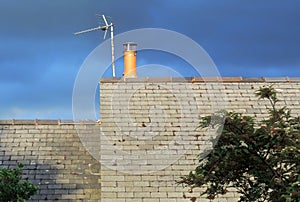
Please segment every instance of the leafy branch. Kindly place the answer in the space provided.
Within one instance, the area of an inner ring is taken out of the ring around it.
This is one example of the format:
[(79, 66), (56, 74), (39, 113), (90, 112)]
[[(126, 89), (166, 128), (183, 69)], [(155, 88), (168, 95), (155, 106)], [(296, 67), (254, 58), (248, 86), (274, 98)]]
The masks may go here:
[(218, 195), (226, 194), (228, 187), (233, 187), (237, 189), (241, 196), (239, 201), (258, 201), (295, 202), (299, 201), (300, 197), (300, 126), (299, 117), (291, 117), (291, 111), (284, 107), (278, 108), (277, 103), (281, 101), (277, 98), (277, 90), (272, 86), (262, 87), (254, 93), (261, 99), (265, 99), (269, 100), (271, 107), (269, 110), (269, 118), (261, 121), (255, 121), (255, 117), (247, 116), (232, 112), (223, 112), (224, 125), (211, 123), (215, 116), (209, 116), (201, 118), (200, 127), (204, 128), (211, 127), (219, 127), (222, 131), (217, 143), (214, 145), (213, 149), (207, 156), (203, 157), (199, 154), (199, 165), (186, 176), (181, 177), (179, 184), (193, 188), (198, 187), (206, 187), (206, 190), (200, 194), (205, 195), (210, 199), (214, 199)]

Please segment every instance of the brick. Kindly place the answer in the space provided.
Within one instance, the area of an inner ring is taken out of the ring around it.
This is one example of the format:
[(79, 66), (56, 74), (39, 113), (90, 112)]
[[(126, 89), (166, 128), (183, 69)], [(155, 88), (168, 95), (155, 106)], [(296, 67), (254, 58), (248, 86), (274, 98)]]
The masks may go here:
[(133, 192), (118, 192), (117, 195), (118, 198), (130, 198), (134, 196)]
[(122, 199), (112, 198), (102, 198), (101, 201), (110, 202), (127, 202), (126, 199)]
[(158, 202), (161, 200), (158, 198), (145, 198), (144, 197), (143, 202)]

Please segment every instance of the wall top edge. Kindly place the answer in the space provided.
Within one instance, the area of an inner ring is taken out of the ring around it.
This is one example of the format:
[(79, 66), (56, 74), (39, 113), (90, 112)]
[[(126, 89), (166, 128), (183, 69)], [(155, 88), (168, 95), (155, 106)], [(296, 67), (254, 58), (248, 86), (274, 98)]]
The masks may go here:
[(100, 83), (172, 83), (172, 82), (176, 83), (180, 82), (187, 83), (195, 83), (216, 82), (226, 82), (230, 83), (241, 82), (259, 82), (272, 83), (279, 82), (277, 83), (288, 82), (300, 82), (300, 77), (253, 77), (255, 78), (247, 77), (183, 77), (179, 78), (167, 77), (156, 77), (134, 78), (126, 78), (122, 77), (124, 78), (101, 78)]

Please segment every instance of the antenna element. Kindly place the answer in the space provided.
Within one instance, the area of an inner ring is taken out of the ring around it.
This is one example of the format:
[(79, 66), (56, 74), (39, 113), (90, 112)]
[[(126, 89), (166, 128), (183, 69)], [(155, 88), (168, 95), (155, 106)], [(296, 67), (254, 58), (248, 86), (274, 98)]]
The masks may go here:
[(102, 15), (103, 20), (105, 24), (105, 25), (81, 31), (75, 33), (73, 34), (77, 35), (93, 31), (100, 30), (104, 31), (104, 40), (106, 37), (106, 35), (109, 28), (110, 28), (111, 38), (111, 43), (112, 65), (112, 76), (115, 77), (115, 72), (114, 55), (114, 37), (113, 30), (114, 24), (112, 22), (110, 23), (107, 22), (105, 15)]

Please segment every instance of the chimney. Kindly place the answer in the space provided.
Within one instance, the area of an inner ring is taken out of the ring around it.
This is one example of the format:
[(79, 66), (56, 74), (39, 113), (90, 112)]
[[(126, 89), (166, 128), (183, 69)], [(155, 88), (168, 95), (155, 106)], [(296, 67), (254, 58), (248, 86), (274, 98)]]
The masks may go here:
[(137, 44), (132, 42), (128, 42), (123, 44), (124, 48), (124, 71), (123, 76), (126, 78), (135, 78), (137, 77), (136, 68), (136, 48)]

